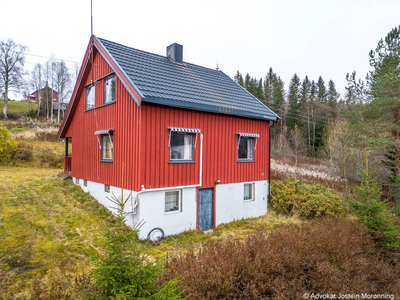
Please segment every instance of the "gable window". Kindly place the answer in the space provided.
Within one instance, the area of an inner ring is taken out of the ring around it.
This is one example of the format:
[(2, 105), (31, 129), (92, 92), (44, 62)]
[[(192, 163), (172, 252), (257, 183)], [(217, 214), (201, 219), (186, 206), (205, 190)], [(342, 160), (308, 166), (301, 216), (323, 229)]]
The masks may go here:
[(95, 107), (95, 85), (92, 85), (86, 88), (86, 110), (91, 109)]
[(181, 203), (180, 199), (181, 191), (179, 190), (177, 191), (171, 191), (165, 192), (165, 211), (166, 213), (171, 212), (177, 212), (181, 211)]
[(116, 78), (115, 76), (111, 76), (113, 77), (106, 78), (104, 82), (104, 104), (115, 102), (115, 98), (116, 82)]
[(170, 162), (193, 162), (193, 152), (196, 147), (197, 139), (197, 134), (200, 133), (200, 129), (183, 128), (171, 127), (167, 127), (170, 131), (169, 140), (169, 154)]
[(259, 136), (258, 134), (244, 133), (238, 133), (239, 137), (238, 138), (238, 161), (254, 161), (254, 150), (256, 150), (256, 143)]
[(244, 201), (254, 201), (254, 183), (249, 183), (251, 184), (244, 184)]

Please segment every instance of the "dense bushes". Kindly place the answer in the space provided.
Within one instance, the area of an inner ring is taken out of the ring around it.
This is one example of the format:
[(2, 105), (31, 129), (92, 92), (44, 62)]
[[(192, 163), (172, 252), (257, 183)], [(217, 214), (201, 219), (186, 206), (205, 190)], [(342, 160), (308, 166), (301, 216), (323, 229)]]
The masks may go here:
[(314, 185), (306, 184), (298, 180), (285, 180), (283, 181), (272, 181), (272, 195), (271, 204), (273, 209), (279, 213), (288, 214), (296, 213), (302, 216), (310, 218), (325, 216), (344, 216), (347, 212), (347, 205), (341, 198), (337, 192), (324, 186), (318, 184)]
[(14, 153), (17, 146), (17, 142), (11, 137), (6, 127), (0, 127), (0, 161), (6, 161), (10, 160), (11, 157), (13, 153)]
[(282, 225), (268, 236), (261, 234), (249, 237), (243, 242), (224, 241), (207, 243), (197, 254), (193, 251), (183, 255), (171, 257), (167, 263), (164, 273), (164, 280), (169, 280), (180, 276), (180, 284), (184, 287), (184, 295), (191, 295), (189, 299), (302, 299), (303, 293), (350, 293), (354, 294), (369, 293), (383, 293), (400, 295), (400, 262), (398, 258), (391, 258), (380, 252), (379, 248), (364, 227), (352, 221), (337, 219), (324, 219), (302, 226), (294, 226)]

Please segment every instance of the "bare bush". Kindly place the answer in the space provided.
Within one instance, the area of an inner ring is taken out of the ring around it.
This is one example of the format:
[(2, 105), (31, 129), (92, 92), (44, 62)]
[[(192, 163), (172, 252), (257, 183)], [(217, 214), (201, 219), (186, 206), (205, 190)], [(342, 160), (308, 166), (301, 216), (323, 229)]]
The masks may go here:
[(331, 293), (341, 294), (382, 293), (400, 295), (400, 259), (386, 256), (362, 225), (352, 221), (339, 219), (325, 219), (319, 222), (312, 222), (307, 225), (297, 226), (282, 225), (268, 236), (262, 233), (247, 238), (245, 242), (225, 241), (207, 243), (197, 254), (193, 251), (183, 255), (170, 257), (166, 264), (163, 281), (179, 277), (185, 295), (190, 295), (190, 299), (302, 299), (303, 293)]

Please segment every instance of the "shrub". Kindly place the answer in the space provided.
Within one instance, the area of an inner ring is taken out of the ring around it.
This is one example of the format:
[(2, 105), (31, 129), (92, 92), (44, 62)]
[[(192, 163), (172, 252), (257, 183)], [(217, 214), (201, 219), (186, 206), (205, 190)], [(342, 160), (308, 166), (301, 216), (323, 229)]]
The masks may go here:
[(312, 185), (304, 183), (298, 180), (285, 180), (283, 181), (272, 181), (272, 195), (271, 204), (273, 209), (279, 213), (288, 214), (298, 213), (300, 215), (309, 218), (314, 218), (324, 216), (334, 216), (336, 217), (345, 216), (348, 210), (345, 202), (336, 191), (325, 187), (319, 184)]
[(396, 222), (399, 222), (398, 217), (396, 217), (396, 211), (390, 207), (390, 205), (386, 200), (382, 200), (382, 190), (377, 184), (375, 180), (371, 180), (368, 176), (364, 175), (363, 184), (354, 188), (355, 199), (350, 202), (352, 208), (361, 223), (367, 227), (369, 231), (378, 239), (387, 250), (392, 250), (395, 248), (400, 249), (400, 226), (396, 226)]
[(27, 162), (32, 161), (33, 157), (33, 147), (30, 145), (24, 142), (18, 142), (18, 145), (15, 151), (12, 155), (11, 160), (14, 162)]
[(159, 261), (150, 261), (143, 253), (142, 245), (137, 242), (137, 234), (141, 224), (134, 228), (130, 228), (125, 225), (125, 220), (127, 213), (125, 213), (125, 206), (130, 197), (123, 199), (123, 195), (120, 199), (114, 196), (108, 199), (115, 204), (118, 212), (117, 215), (118, 220), (115, 227), (106, 231), (105, 238), (106, 238), (105, 253), (100, 257), (95, 259), (95, 265), (92, 271), (92, 276), (94, 280), (94, 286), (100, 291), (91, 295), (96, 296), (103, 295), (112, 299), (143, 299), (147, 298), (154, 299), (182, 299), (181, 295), (181, 288), (177, 285), (178, 281), (174, 278), (161, 285), (156, 284), (162, 273), (162, 266)]
[(27, 113), (27, 117), (32, 118), (36, 118), (37, 114), (36, 116), (36, 111), (32, 109), (28, 111), (30, 112)]
[(41, 165), (46, 166), (57, 168), (61, 168), (63, 164), (63, 156), (52, 151), (53, 150), (47, 149), (45, 149), (39, 153), (38, 154), (38, 158), (40, 162)]
[(190, 299), (302, 299), (303, 293), (326, 293), (347, 294), (376, 293), (383, 291), (388, 294), (400, 295), (400, 259), (387, 256), (379, 250), (378, 246), (364, 227), (353, 221), (332, 218), (328, 219), (324, 218), (318, 221), (313, 221), (306, 225), (297, 226), (281, 225), (268, 236), (261, 233), (247, 238), (244, 242), (224, 241), (213, 241), (206, 244), (197, 252), (191, 251), (185, 254), (170, 257), (166, 264), (163, 277), (164, 281), (180, 276), (180, 283), (183, 287), (185, 295), (190, 295)]
[(17, 142), (13, 140), (13, 139), (10, 135), (7, 128), (5, 127), (0, 127), (0, 161), (6, 161), (10, 160), (11, 157), (17, 146)]

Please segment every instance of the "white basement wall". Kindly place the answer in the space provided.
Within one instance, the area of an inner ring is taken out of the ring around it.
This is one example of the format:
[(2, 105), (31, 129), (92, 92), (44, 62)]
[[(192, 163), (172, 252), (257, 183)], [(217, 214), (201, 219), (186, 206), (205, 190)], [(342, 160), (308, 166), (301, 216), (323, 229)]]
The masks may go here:
[[(146, 239), (148, 234), (153, 228), (158, 227), (163, 229), (165, 235), (173, 235), (196, 228), (197, 200), (197, 192), (196, 188), (181, 189), (182, 196), (181, 211), (164, 213), (165, 205), (165, 191), (148, 192), (142, 193), (139, 197), (139, 204), (136, 208), (135, 213), (131, 215), (132, 208), (130, 199), (126, 208), (126, 212), (130, 213), (126, 219), (127, 226), (132, 226), (143, 220), (145, 221), (139, 232), (139, 238)], [(259, 217), (267, 213), (268, 191), (268, 181), (248, 182), (255, 184), (254, 191), (254, 201), (243, 201), (244, 189), (244, 183), (223, 184), (217, 185), (214, 190), (215, 196), (215, 206), (216, 222), (215, 226), (244, 218)], [(121, 189), (110, 185), (110, 192), (106, 192), (104, 184), (91, 181), (87, 181), (87, 186), (84, 186), (84, 179), (79, 179), (78, 185), (86, 192), (90, 193), (100, 203), (112, 212), (115, 205), (111, 201), (106, 198), (112, 198), (112, 192), (116, 197), (121, 197)], [(130, 194), (135, 202), (137, 192), (124, 189), (124, 199)], [(72, 180), (76, 185), (76, 177)]]

